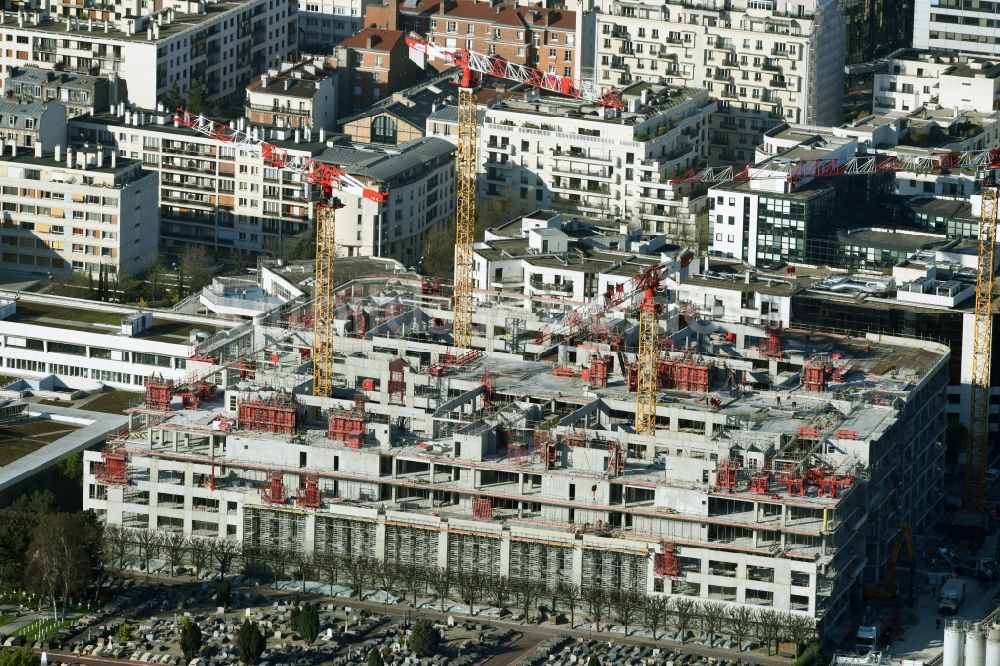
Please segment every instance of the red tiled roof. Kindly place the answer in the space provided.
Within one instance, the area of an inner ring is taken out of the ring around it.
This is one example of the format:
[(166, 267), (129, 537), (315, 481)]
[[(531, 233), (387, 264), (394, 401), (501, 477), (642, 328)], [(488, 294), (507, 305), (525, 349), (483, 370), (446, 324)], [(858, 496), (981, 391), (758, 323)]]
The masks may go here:
[(341, 42), (344, 47), (360, 50), (380, 51), (389, 52), (402, 40), (404, 36), (402, 31), (394, 30), (386, 30), (368, 27)]
[(540, 7), (522, 6), (514, 7), (505, 3), (491, 5), (490, 0), (453, 0), (443, 5), (445, 16), (511, 26), (524, 27), (528, 26), (561, 30), (574, 30), (576, 23), (576, 13), (572, 11)]

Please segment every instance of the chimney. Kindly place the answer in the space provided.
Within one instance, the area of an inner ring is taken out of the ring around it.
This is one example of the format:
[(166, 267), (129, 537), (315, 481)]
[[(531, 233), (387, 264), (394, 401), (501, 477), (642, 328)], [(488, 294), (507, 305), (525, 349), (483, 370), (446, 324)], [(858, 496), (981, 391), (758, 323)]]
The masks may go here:
[(69, 169), (73, 167), (73, 152), (71, 147), (67, 147), (66, 154), (66, 165)]
[(366, 41), (367, 47), (371, 48), (375, 46), (376, 42), (376, 36), (373, 34), (369, 34), (366, 39)]
[(109, 32), (109, 23), (106, 19), (104, 22), (103, 28), (104, 26), (104, 32), (107, 33)]
[(326, 129), (324, 128), (320, 128), (319, 135), (319, 141), (325, 143), (326, 139)]
[(61, 161), (62, 154), (62, 150), (61, 145), (57, 144), (54, 149), (54, 160), (57, 162)]
[(153, 39), (159, 39), (159, 33), (160, 25), (158, 21), (153, 21), (152, 24)]
[(147, 40), (152, 41), (153, 39), (153, 30), (152, 26), (151, 26), (147, 28)]
[(9, 143), (11, 151), (11, 156), (16, 158), (17, 154), (17, 144), (15, 139), (11, 139)]
[(299, 129), (295, 129), (294, 134), (294, 141), (296, 144), (300, 143), (301, 139), (301, 130)]
[(34, 156), (37, 158), (41, 158), (43, 155), (43, 145), (41, 141), (36, 141), (34, 145)]
[(92, 32), (93, 30), (93, 21), (92, 17), (88, 17), (88, 32)]
[(266, 89), (269, 83), (269, 76), (265, 73), (266, 74), (261, 74), (260, 78), (261, 82), (261, 87), (265, 89)]
[(111, 153), (111, 169), (115, 169), (117, 165), (117, 150), (112, 150)]
[(131, 115), (132, 115), (131, 111), (127, 110), (123, 111), (124, 124), (127, 125), (131, 125)]
[(21, 10), (18, 13), (18, 27), (23, 29), (24, 25), (24, 14)]
[(97, 168), (103, 168), (104, 164), (104, 152), (103, 147), (97, 151)]
[(286, 77), (283, 81), (283, 90), (287, 92), (290, 88), (292, 83), (291, 79)]

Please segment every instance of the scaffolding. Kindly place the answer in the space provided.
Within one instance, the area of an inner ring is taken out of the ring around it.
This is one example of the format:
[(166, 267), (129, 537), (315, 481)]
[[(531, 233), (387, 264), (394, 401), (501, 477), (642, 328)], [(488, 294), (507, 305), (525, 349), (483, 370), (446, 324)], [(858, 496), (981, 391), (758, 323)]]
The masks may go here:
[(616, 551), (585, 548), (583, 552), (581, 587), (585, 589), (595, 587), (643, 592), (646, 590), (647, 556)]
[(614, 477), (620, 476), (624, 473), (626, 465), (626, 452), (624, 446), (616, 441), (608, 441), (608, 472), (609, 476)]
[(285, 551), (305, 553), (306, 521), (304, 514), (292, 511), (246, 506), (244, 510), (244, 530), (243, 539), (245, 544), (270, 548), (279, 548)]
[(297, 492), (296, 505), (301, 508), (319, 509), (322, 504), (322, 494), (319, 488), (318, 481), (318, 476), (315, 474), (307, 474), (302, 477), (300, 482), (302, 486)]
[(354, 407), (349, 410), (330, 410), (328, 414), (328, 422), (327, 435), (328, 439), (343, 442), (346, 447), (357, 449), (363, 446), (366, 438), (367, 416), (365, 409), (365, 400), (362, 396), (355, 399)]
[(500, 566), (500, 539), (478, 534), (450, 531), (448, 535), (448, 561), (450, 565), (461, 571), (498, 571)]
[(385, 549), (386, 557), (401, 563), (419, 565), (423, 567), (437, 565), (440, 531), (387, 523), (385, 530)]
[(239, 405), (239, 425), (241, 429), (275, 433), (289, 435), (294, 434), (299, 425), (298, 404), (292, 394), (278, 393), (268, 398), (259, 397), (247, 400)]
[(659, 553), (655, 554), (653, 565), (655, 574), (659, 576), (676, 577), (680, 576), (680, 566), (679, 559), (676, 553), (676, 548), (675, 543), (664, 541), (661, 544)]
[(811, 392), (823, 392), (827, 389), (827, 384), (832, 375), (833, 370), (833, 366), (830, 362), (829, 357), (825, 354), (818, 354), (803, 365), (802, 376), (802, 381), (805, 388)]
[(573, 552), (572, 548), (525, 540), (510, 540), (509, 578), (518, 578), (541, 582), (551, 589), (561, 584), (566, 585), (572, 583)]
[(721, 458), (718, 464), (716, 472), (716, 488), (722, 490), (733, 492), (736, 487), (738, 480), (738, 473), (741, 466), (739, 460), (728, 458)]
[(781, 337), (782, 327), (781, 323), (770, 324), (765, 327), (766, 339), (761, 342), (758, 348), (762, 356), (767, 358), (780, 359), (784, 358), (783, 345)]
[(101, 484), (119, 486), (129, 486), (129, 479), (127, 465), (127, 454), (123, 451), (116, 451), (105, 449), (101, 451), (102, 462), (95, 464), (95, 477), (97, 482)]
[(610, 355), (603, 355), (595, 354), (590, 358), (589, 378), (590, 382), (594, 387), (603, 388), (607, 387), (609, 370), (612, 364), (613, 360)]
[(404, 358), (397, 358), (389, 361), (388, 399), (390, 404), (403, 405), (405, 393), (405, 371), (406, 363)]
[(493, 521), (493, 507), (492, 500), (487, 497), (476, 497), (472, 499), (472, 513), (473, 517), (479, 520), (489, 521)]
[(174, 382), (161, 377), (151, 376), (146, 378), (145, 383), (145, 404), (149, 409), (162, 410), (169, 410), (172, 397), (174, 393)]
[(279, 471), (272, 471), (267, 473), (267, 478), (266, 485), (260, 489), (260, 496), (263, 501), (270, 504), (286, 504), (286, 498), (283, 477), (283, 473)]
[(375, 551), (376, 527), (373, 522), (317, 514), (315, 532), (315, 551), (353, 557), (365, 556), (370, 558)]

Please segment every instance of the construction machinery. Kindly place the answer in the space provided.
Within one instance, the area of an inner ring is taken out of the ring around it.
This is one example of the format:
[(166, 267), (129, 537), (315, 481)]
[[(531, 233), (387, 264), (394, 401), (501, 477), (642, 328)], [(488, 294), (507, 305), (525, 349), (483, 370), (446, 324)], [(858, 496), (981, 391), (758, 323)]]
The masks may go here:
[(904, 520), (902, 527), (893, 540), (883, 574), (883, 581), (881, 585), (864, 587), (864, 598), (870, 601), (888, 601), (898, 598), (900, 590), (896, 580), (896, 570), (903, 547), (905, 546), (910, 568), (910, 577), (907, 598), (912, 599), (913, 593), (914, 571), (916, 564), (914, 541), (908, 520)]
[(423, 67), (425, 58), (436, 59), (460, 68), (458, 82), (458, 118), (456, 160), (456, 244), (453, 305), (453, 341), (458, 348), (469, 348), (472, 343), (472, 316), (474, 309), (473, 293), (474, 289), (473, 245), (476, 225), (476, 185), (478, 168), (477, 149), (477, 93), (484, 75), (510, 80), (532, 87), (591, 102), (610, 108), (624, 108), (619, 92), (610, 88), (600, 89), (592, 83), (561, 76), (511, 62), (499, 57), (485, 55), (463, 48), (445, 47), (412, 38), (405, 38), (413, 60)]
[(313, 395), (331, 397), (333, 386), (334, 317), (335, 301), (334, 260), (336, 254), (335, 231), (335, 211), (344, 205), (335, 194), (343, 192), (378, 203), (386, 202), (387, 192), (368, 186), (338, 167), (322, 163), (307, 157), (293, 155), (281, 148), (242, 131), (179, 108), (174, 117), (176, 123), (192, 129), (201, 134), (224, 143), (240, 147), (260, 156), (268, 167), (286, 170), (296, 175), (304, 190), (305, 198), (314, 202), (316, 209), (316, 245), (313, 359)]

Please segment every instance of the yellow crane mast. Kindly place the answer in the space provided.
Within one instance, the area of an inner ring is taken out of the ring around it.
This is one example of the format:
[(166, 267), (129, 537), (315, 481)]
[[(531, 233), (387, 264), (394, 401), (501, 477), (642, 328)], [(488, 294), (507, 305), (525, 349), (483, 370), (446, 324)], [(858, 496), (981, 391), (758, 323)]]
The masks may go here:
[(469, 348), (472, 344), (472, 325), (474, 277), (473, 258), (473, 246), (476, 223), (476, 187), (478, 160), (477, 155), (477, 118), (476, 89), (479, 77), (468, 76), (460, 82), (458, 101), (458, 122), (456, 160), (456, 241), (453, 307), (454, 313), (453, 336), (455, 346)]
[(335, 230), (335, 206), (327, 201), (316, 205), (316, 243), (313, 342), (313, 396), (331, 396), (333, 387), (334, 343), (335, 280), (334, 275), (334, 259), (336, 255)]
[(980, 216), (978, 264), (974, 314), (973, 354), (970, 409), (970, 436), (968, 442), (963, 507), (963, 513), (984, 515), (986, 511), (985, 490), (989, 427), (989, 406), (994, 277), (998, 208), (998, 195), (996, 186), (983, 187)]
[(640, 308), (639, 329), (639, 341), (637, 357), (637, 387), (635, 431), (642, 434), (654, 434), (656, 422), (656, 392), (658, 380), (658, 319), (657, 306), (654, 300), (652, 288), (647, 288)]

